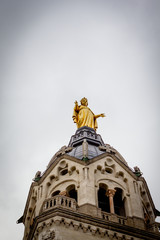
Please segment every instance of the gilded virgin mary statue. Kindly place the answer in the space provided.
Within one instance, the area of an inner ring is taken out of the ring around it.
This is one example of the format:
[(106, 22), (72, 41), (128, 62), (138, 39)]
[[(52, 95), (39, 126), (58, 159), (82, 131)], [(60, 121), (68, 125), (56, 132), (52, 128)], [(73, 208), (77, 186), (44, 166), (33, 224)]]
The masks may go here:
[(96, 130), (98, 126), (97, 123), (97, 118), (101, 117), (105, 117), (105, 115), (104, 113), (97, 115), (94, 114), (88, 106), (88, 101), (85, 97), (81, 99), (81, 105), (79, 106), (77, 101), (75, 101), (74, 111), (73, 112), (73, 121), (77, 124), (77, 128), (79, 128), (85, 126), (92, 128), (95, 130)]

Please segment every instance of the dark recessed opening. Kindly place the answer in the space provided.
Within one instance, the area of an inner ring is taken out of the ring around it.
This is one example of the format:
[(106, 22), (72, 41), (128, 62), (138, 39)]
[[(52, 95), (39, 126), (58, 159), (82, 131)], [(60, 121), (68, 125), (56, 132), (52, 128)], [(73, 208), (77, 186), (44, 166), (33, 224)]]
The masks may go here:
[(114, 204), (115, 212), (116, 214), (121, 216), (125, 216), (124, 199), (123, 201), (122, 198), (122, 190), (118, 188), (116, 188), (116, 192), (114, 198)]
[(75, 185), (70, 185), (69, 187), (68, 185), (67, 191), (68, 197), (75, 199), (77, 202), (77, 192), (75, 188)]
[(57, 195), (61, 192), (58, 190), (52, 193), (52, 197)]
[(106, 195), (106, 191), (105, 189), (100, 187), (98, 191), (98, 207), (102, 209), (101, 210), (106, 212), (110, 212), (109, 201), (109, 199)]
[(68, 169), (65, 169), (61, 171), (61, 175), (66, 175), (68, 173)]

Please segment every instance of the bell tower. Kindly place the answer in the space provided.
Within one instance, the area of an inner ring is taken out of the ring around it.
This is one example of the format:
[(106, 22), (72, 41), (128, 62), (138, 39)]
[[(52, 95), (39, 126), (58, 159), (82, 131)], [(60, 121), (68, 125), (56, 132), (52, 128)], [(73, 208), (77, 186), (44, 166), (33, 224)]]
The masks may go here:
[(79, 126), (75, 134), (71, 138), (68, 145), (61, 148), (51, 159), (46, 169), (42, 174), (38, 171), (31, 185), (23, 215), (18, 221), (18, 223), (23, 222), (25, 228), (23, 240), (78, 240), (84, 239), (91, 240), (107, 239), (120, 240), (140, 240), (144, 239), (153, 240), (160, 239), (160, 223), (155, 222), (155, 217), (158, 212), (155, 207), (146, 182), (137, 166), (134, 170), (130, 168), (125, 160), (117, 150), (109, 145), (104, 143), (102, 137), (96, 133), (95, 129), (88, 126), (88, 119), (92, 118), (87, 106), (81, 109), (76, 106), (74, 110), (75, 122), (79, 121), (80, 117), (78, 117), (79, 112), (83, 109), (83, 120), (84, 126)]

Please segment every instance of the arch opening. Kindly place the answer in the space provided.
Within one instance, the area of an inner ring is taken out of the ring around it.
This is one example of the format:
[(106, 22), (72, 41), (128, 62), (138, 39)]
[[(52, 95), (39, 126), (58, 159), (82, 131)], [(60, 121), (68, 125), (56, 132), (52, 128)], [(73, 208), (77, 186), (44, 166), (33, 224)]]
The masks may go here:
[(59, 195), (60, 191), (58, 190), (54, 192), (53, 192), (51, 196), (53, 197), (57, 195)]
[(107, 197), (106, 193), (107, 189), (107, 185), (103, 184), (100, 184), (98, 192), (98, 207), (101, 208), (102, 211), (106, 212), (110, 212), (109, 198)]
[(126, 216), (125, 209), (124, 205), (125, 206), (124, 202), (125, 204), (125, 199), (122, 198), (122, 189), (118, 188), (115, 188), (116, 192), (115, 193), (114, 200), (114, 204), (115, 214), (116, 214), (120, 216)]
[(73, 184), (69, 186), (68, 186), (66, 190), (67, 194), (67, 196), (76, 200), (77, 202), (77, 190), (75, 189), (75, 185)]

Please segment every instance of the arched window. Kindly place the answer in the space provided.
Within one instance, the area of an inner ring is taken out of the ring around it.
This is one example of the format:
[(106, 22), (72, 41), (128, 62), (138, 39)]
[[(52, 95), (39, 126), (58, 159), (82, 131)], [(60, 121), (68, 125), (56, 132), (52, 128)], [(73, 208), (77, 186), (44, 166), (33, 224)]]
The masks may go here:
[(98, 207), (102, 209), (101, 210), (106, 212), (110, 212), (109, 199), (106, 195), (107, 185), (104, 184), (100, 184), (98, 192)]
[(66, 190), (67, 192), (67, 196), (76, 200), (77, 202), (77, 192), (75, 188), (75, 185), (71, 184), (73, 185), (68, 186)]
[(126, 216), (125, 212), (124, 203), (124, 199), (122, 199), (122, 189), (118, 188), (115, 188), (116, 191), (114, 197), (114, 204), (115, 214), (122, 216)]
[(52, 197), (53, 197), (59, 194), (61, 192), (58, 190), (52, 193)]

